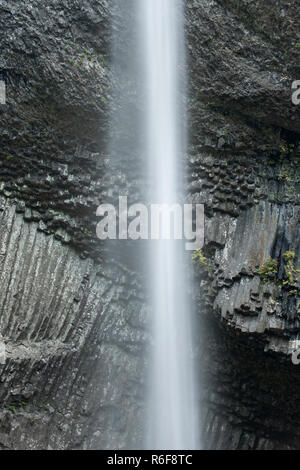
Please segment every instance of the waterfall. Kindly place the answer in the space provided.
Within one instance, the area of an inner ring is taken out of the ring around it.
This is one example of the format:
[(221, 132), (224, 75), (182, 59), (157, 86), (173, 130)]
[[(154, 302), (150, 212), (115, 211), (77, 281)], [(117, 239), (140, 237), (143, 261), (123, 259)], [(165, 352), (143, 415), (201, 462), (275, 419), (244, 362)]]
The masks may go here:
[[(198, 419), (195, 403), (195, 383), (192, 361), (191, 310), (187, 293), (185, 257), (183, 242), (162, 239), (151, 242), (148, 272), (153, 321), (153, 350), (151, 356), (151, 373), (149, 382), (148, 415), (148, 447), (152, 449), (196, 449), (198, 445), (197, 423)], [(144, 80), (146, 101), (144, 121), (145, 125), (148, 183), (150, 190), (148, 197), (149, 202), (170, 205), (178, 202), (178, 196), (184, 194), (183, 176), (184, 172), (183, 160), (185, 139), (184, 138), (184, 110), (181, 101), (180, 85), (184, 67), (183, 6), (181, 0), (142, 0), (138, 2), (141, 46), (144, 59)]]
[[(119, 195), (127, 195), (130, 203), (140, 202), (150, 204), (180, 204), (185, 201), (185, 134), (186, 124), (184, 104), (185, 92), (185, 67), (183, 13), (183, 0), (110, 0), (114, 18), (112, 30), (112, 62), (113, 78), (110, 134), (108, 152), (110, 156), (108, 167), (110, 186), (108, 191), (109, 201), (115, 205)], [(147, 364), (149, 369), (147, 387), (145, 427), (145, 447), (152, 449), (188, 450), (199, 448), (199, 435), (198, 431), (199, 415), (195, 403), (198, 392), (195, 388), (192, 354), (192, 312), (190, 299), (188, 295), (190, 276), (187, 267), (191, 265), (192, 252), (184, 249), (184, 240), (148, 239), (133, 241), (121, 239), (118, 243), (111, 242), (109, 258), (118, 256), (118, 262), (139, 273), (144, 286), (148, 286), (148, 292), (152, 342)]]

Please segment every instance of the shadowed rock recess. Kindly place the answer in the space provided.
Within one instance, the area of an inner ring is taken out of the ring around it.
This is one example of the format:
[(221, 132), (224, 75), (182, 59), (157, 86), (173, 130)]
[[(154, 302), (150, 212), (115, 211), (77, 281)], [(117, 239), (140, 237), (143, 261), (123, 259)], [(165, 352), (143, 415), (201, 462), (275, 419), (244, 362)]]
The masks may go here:
[[(6, 348), (6, 363), (0, 365), (0, 447), (4, 449), (74, 449), (137, 448), (142, 446), (146, 364), (145, 351), (149, 340), (143, 276), (131, 258), (102, 245), (95, 235), (97, 205), (126, 187), (125, 176), (109, 169), (108, 143), (111, 88), (114, 78), (110, 63), (110, 33), (114, 0), (25, 0), (18, 2), (0, 0), (0, 79), (6, 81), (7, 103), (0, 106), (0, 258), (0, 332)], [(300, 367), (292, 364), (291, 357), (300, 329), (300, 209), (300, 107), (291, 103), (291, 83), (300, 78), (299, 58), (300, 44), (299, 4), (295, 1), (239, 0), (185, 0), (189, 88), (187, 104), (189, 116), (189, 197), (191, 201), (205, 204), (206, 216), (205, 247), (195, 263), (195, 287), (193, 293), (199, 330), (206, 339), (204, 343), (196, 338), (202, 410), (203, 440), (207, 449), (300, 449)]]

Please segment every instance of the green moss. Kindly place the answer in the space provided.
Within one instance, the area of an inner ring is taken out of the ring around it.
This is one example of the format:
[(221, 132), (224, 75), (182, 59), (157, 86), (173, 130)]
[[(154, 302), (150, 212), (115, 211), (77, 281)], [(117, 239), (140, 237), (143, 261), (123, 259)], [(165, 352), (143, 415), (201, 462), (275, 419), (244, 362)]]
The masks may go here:
[(195, 262), (199, 262), (202, 266), (208, 266), (208, 260), (203, 254), (203, 253), (202, 249), (197, 249), (199, 250), (195, 250), (192, 256), (192, 260)]
[(271, 280), (275, 279), (278, 273), (278, 265), (277, 261), (271, 258), (268, 258), (265, 264), (261, 266), (257, 272), (260, 276), (262, 279), (264, 283), (266, 283)]
[(299, 274), (300, 270), (296, 270), (294, 264), (295, 252), (293, 251), (287, 251), (283, 255), (285, 263), (285, 268), (284, 268), (286, 279), (283, 283), (285, 285), (292, 285), (296, 282), (298, 281), (298, 277), (296, 277), (296, 276), (298, 272)]
[(10, 411), (15, 412), (17, 408), (23, 408), (27, 406), (27, 403), (23, 401), (19, 401), (21, 402), (16, 402), (9, 405), (8, 408)]
[(294, 251), (287, 251), (283, 254), (284, 264), (284, 280), (278, 278), (278, 262), (272, 258), (268, 258), (266, 262), (259, 268), (257, 272), (261, 278), (264, 283), (272, 282), (278, 285), (279, 290), (280, 289), (284, 288), (288, 290), (288, 295), (298, 295), (298, 289), (295, 289), (295, 285), (298, 280), (297, 274), (300, 270), (296, 270), (294, 265), (295, 253)]
[(40, 404), (39, 407), (40, 409), (44, 409), (48, 410), (50, 405), (48, 404), (50, 403), (45, 403), (47, 404)]
[(286, 169), (282, 169), (279, 174), (278, 177), (279, 181), (291, 182), (292, 180), (292, 176), (290, 172)]
[(193, 262), (199, 265), (203, 268), (206, 273), (211, 274), (213, 270), (213, 266), (212, 265), (209, 261), (207, 257), (204, 256), (202, 249), (197, 249), (199, 250), (195, 250), (192, 256), (192, 258)]
[(294, 259), (295, 257), (295, 252), (293, 251), (288, 251), (284, 253), (284, 257), (285, 261), (289, 262), (290, 261)]

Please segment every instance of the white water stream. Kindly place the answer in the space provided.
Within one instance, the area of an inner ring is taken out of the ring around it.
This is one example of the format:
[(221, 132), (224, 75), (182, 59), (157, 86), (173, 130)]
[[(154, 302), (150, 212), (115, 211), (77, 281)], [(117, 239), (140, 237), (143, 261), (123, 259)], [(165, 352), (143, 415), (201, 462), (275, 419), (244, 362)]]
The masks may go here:
[[(196, 449), (198, 445), (198, 436), (197, 427), (198, 415), (195, 404), (195, 383), (192, 360), (191, 310), (186, 290), (186, 269), (184, 261), (184, 245), (179, 241), (163, 240), (152, 241), (149, 268), (149, 278), (153, 315), (153, 350), (151, 358), (151, 369), (149, 397), (149, 410), (147, 427), (149, 431), (147, 446), (152, 449)], [(138, 0), (141, 42), (144, 60), (144, 70), (146, 97), (145, 123), (148, 169), (148, 182), (150, 187), (149, 202), (172, 204), (178, 202), (178, 194), (183, 194), (183, 168), (181, 164), (184, 153), (184, 143), (185, 113), (179, 98), (181, 90), (179, 77), (182, 77), (184, 61), (183, 9), (182, 0)]]

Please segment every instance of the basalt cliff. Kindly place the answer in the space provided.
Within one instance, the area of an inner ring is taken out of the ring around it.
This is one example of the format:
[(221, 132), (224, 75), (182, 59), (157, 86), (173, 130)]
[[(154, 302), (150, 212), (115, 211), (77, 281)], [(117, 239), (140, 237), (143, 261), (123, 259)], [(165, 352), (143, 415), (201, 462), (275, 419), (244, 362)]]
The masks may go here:
[[(111, 172), (108, 141), (112, 100), (111, 85), (115, 79), (111, 61), (111, 25), (123, 21), (114, 0), (0, 0), (0, 79), (6, 83), (6, 104), (0, 105), (0, 340), (6, 356), (0, 365), (0, 449), (125, 449), (141, 447), (144, 428), (146, 351), (149, 340), (148, 319), (142, 273), (133, 258), (106, 248), (96, 237), (96, 210), (99, 204), (127, 186), (121, 170)], [(195, 351), (201, 385), (201, 418), (204, 445), (208, 449), (300, 449), (300, 367), (291, 361), (300, 329), (300, 107), (292, 103), (292, 81), (299, 79), (300, 23), (298, 2), (285, 0), (185, 0), (185, 17), (188, 82), (187, 104), (189, 128), (188, 175), (189, 200), (205, 204), (206, 222), (205, 246), (193, 262), (195, 277), (193, 299), (199, 340)], [(121, 0), (131, 11), (132, 0)]]

